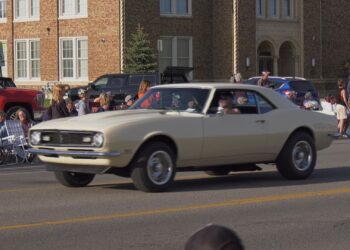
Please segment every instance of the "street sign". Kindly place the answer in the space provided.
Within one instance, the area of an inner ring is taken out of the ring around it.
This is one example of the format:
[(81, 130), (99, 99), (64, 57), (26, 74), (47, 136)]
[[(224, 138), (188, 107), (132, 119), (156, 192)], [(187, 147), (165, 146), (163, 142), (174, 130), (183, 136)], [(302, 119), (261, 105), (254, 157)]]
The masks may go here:
[(6, 66), (5, 65), (5, 61), (3, 49), (3, 45), (1, 41), (0, 43), (0, 67)]

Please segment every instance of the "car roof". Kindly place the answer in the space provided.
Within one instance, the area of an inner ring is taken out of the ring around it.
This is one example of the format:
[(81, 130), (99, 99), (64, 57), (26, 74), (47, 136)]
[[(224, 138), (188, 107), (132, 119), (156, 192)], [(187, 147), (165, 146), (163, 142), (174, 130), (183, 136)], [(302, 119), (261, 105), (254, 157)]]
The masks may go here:
[[(289, 80), (294, 80), (307, 81), (307, 79), (300, 77), (284, 76), (285, 77), (279, 76), (269, 76), (270, 79), (274, 79)], [(260, 76), (254, 76), (256, 77), (252, 77), (247, 80), (255, 79), (259, 79), (262, 77)]]

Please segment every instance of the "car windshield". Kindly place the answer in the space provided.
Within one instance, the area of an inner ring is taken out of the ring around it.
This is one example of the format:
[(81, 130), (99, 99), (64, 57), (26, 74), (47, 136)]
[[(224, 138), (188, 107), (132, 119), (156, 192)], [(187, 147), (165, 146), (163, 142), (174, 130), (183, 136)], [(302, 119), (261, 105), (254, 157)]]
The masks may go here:
[(209, 89), (182, 88), (154, 88), (149, 90), (146, 94), (133, 105), (130, 109), (149, 109), (162, 110), (179, 111), (195, 113), (202, 113), (205, 105), (208, 98), (209, 93)]

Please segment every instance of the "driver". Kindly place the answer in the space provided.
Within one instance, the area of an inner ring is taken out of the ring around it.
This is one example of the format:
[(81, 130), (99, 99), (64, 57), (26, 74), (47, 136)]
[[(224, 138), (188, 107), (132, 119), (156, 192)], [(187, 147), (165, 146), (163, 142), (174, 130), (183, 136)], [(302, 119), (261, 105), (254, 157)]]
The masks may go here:
[(220, 95), (219, 103), (219, 107), (224, 110), (223, 111), (224, 114), (240, 114), (240, 113), (239, 109), (233, 107), (233, 99), (232, 95), (228, 92), (225, 92)]

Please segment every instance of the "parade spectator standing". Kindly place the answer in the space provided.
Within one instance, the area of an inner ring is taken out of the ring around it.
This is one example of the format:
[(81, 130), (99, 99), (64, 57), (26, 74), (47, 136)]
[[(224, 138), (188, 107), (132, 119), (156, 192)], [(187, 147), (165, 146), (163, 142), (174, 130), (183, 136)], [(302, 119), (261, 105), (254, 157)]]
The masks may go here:
[(310, 110), (318, 110), (320, 109), (320, 105), (317, 100), (316, 101), (311, 92), (307, 92), (304, 97), (303, 106), (303, 108)]
[(109, 104), (109, 108), (107, 108), (111, 111), (116, 109), (117, 104), (114, 99), (114, 96), (111, 91), (109, 91), (106, 93), (107, 97), (107, 101)]
[(20, 123), (24, 133), (26, 139), (28, 136), (29, 129), (35, 124), (27, 117), (27, 116), (25, 111), (21, 109), (19, 109), (16, 114), (17, 118)]
[(5, 112), (1, 111), (0, 114), (0, 138), (6, 137), (7, 135), (6, 129), (5, 126), (6, 116)]
[(141, 99), (144, 95), (150, 88), (151, 87), (151, 83), (150, 82), (146, 80), (142, 80), (140, 84), (137, 96), (137, 99)]
[(120, 107), (121, 110), (125, 110), (132, 106), (134, 102), (134, 101), (131, 95), (127, 95), (129, 96), (126, 96), (124, 102)]
[(345, 133), (346, 125), (347, 121), (346, 108), (342, 105), (338, 103), (337, 102), (337, 98), (333, 96), (329, 99), (331, 100), (331, 104), (335, 106), (335, 112), (337, 117), (338, 123), (338, 133), (339, 134), (335, 135), (343, 138), (348, 138), (348, 137)]
[(268, 87), (270, 86), (269, 77), (270, 72), (266, 71), (264, 71), (263, 70), (262, 75), (258, 82), (258, 86), (264, 87)]
[(51, 104), (47, 112), (47, 116), (46, 118), (47, 120), (56, 119), (67, 117), (69, 116), (69, 113), (66, 106), (66, 103), (63, 98), (65, 94), (66, 88), (67, 87), (64, 85), (59, 84), (54, 86), (52, 95), (52, 99)]
[(331, 95), (327, 95), (322, 101), (321, 99), (321, 104), (323, 112), (328, 114), (330, 115), (334, 115), (335, 113), (335, 107), (336, 106), (332, 105), (331, 100), (332, 96)]
[(78, 92), (79, 98), (80, 96), (80, 100), (77, 104), (76, 108), (78, 112), (78, 116), (89, 114), (91, 112), (90, 109), (89, 101), (88, 101), (85, 90), (81, 89)]
[(78, 113), (73, 102), (69, 97), (67, 100), (66, 98), (66, 103), (67, 109), (69, 113), (69, 116), (74, 117), (74, 116), (78, 116)]
[(242, 78), (242, 77), (241, 73), (236, 73), (234, 79), (235, 79), (235, 83), (242, 84), (243, 83)]

